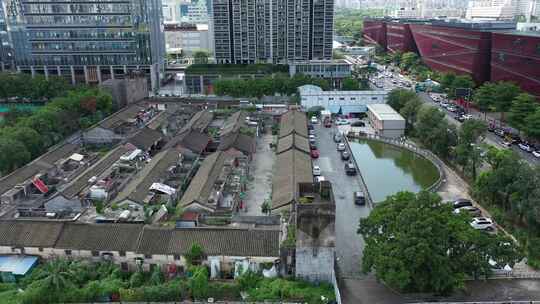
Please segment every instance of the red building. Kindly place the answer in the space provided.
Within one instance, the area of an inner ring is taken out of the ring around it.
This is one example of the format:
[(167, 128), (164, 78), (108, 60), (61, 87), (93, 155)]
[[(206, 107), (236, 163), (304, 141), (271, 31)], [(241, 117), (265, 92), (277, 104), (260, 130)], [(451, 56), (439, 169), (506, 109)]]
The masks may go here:
[(386, 51), (387, 38), (386, 33), (387, 33), (386, 28), (386, 21), (381, 19), (382, 20), (371, 19), (367, 19), (363, 21), (363, 37), (366, 43), (373, 44), (381, 46)]
[(386, 23), (386, 38), (387, 42), (386, 44), (388, 51), (393, 52), (417, 52), (417, 48), (410, 29), (410, 25), (406, 23), (394, 21)]
[(491, 58), (491, 82), (502, 81), (512, 81), (519, 85), (523, 90), (540, 97), (540, 34), (533, 32), (526, 32), (510, 31), (508, 32), (500, 32), (492, 34)]
[(424, 63), (434, 70), (446, 72), (454, 72), (458, 74), (469, 74), (478, 84), (488, 80), (490, 76), (490, 55), (491, 31), (488, 31), (490, 23), (481, 24), (473, 23), (460, 23), (441, 22), (426, 24), (409, 24), (420, 54)]

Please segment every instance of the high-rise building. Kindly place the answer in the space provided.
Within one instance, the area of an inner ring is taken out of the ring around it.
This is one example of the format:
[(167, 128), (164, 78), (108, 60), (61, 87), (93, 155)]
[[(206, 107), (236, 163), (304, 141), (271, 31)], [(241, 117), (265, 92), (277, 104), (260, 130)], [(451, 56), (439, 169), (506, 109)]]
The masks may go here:
[(4, 0), (7, 25), (7, 29), (13, 44), (16, 65), (18, 70), (34, 74), (57, 75), (70, 78), (73, 83), (100, 83), (108, 79), (118, 78), (135, 70), (144, 72), (149, 76), (153, 90), (158, 88), (164, 65), (165, 47), (162, 25), (163, 21), (161, 0), (127, 0), (119, 2), (112, 0), (98, 0), (79, 1), (75, 0), (49, 1)]
[(518, 16), (522, 16), (529, 20), (531, 16), (539, 17), (540, 12), (538, 9), (540, 1), (536, 0), (471, 0), (469, 3), (469, 7), (467, 11), (467, 19), (498, 19), (502, 20), (507, 19), (513, 19)]
[(291, 61), (297, 61), (331, 59), (332, 55), (333, 12), (334, 0), (213, 0), (213, 27), (215, 46), (215, 57), (218, 63), (255, 63), (259, 62), (280, 63)]
[(7, 31), (7, 26), (5, 18), (4, 9), (2, 4), (0, 1), (0, 70), (3, 71), (6, 69), (13, 67), (13, 52), (11, 42), (9, 38), (9, 35)]

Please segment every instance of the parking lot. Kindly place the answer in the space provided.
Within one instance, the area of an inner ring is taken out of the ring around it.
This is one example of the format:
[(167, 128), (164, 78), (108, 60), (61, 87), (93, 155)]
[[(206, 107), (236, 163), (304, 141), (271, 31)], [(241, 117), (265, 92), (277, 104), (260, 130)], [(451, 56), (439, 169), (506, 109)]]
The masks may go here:
[(360, 276), (360, 263), (364, 246), (363, 238), (356, 233), (360, 218), (367, 217), (371, 209), (367, 206), (359, 206), (354, 204), (353, 199), (353, 192), (361, 189), (360, 178), (357, 176), (350, 176), (346, 175), (344, 168), (346, 162), (342, 161), (332, 137), (337, 127), (326, 128), (319, 123), (315, 125), (317, 147), (320, 152), (320, 157), (314, 160), (314, 165), (320, 166), (321, 171), (321, 175), (332, 182), (333, 189), (336, 207), (336, 220), (335, 224), (336, 244), (336, 254), (341, 277), (348, 277), (352, 276), (356, 277)]

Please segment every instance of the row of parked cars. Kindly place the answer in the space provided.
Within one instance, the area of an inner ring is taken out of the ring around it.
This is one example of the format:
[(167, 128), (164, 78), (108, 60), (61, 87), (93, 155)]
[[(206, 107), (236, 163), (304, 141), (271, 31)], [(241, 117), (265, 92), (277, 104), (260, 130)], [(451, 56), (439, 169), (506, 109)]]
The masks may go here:
[(488, 126), (488, 131), (492, 132), (496, 135), (502, 139), (501, 144), (507, 147), (511, 147), (512, 145), (516, 145), (525, 152), (532, 153), (536, 158), (540, 158), (540, 147), (535, 146), (529, 142), (520, 138), (519, 135), (513, 133), (505, 130), (501, 128), (498, 128), (492, 125)]
[(453, 202), (454, 213), (456, 214), (467, 213), (473, 217), (470, 223), (471, 227), (478, 230), (489, 231), (495, 231), (495, 224), (491, 218), (482, 216), (482, 211), (478, 208), (474, 206), (470, 200), (466, 199), (458, 199)]

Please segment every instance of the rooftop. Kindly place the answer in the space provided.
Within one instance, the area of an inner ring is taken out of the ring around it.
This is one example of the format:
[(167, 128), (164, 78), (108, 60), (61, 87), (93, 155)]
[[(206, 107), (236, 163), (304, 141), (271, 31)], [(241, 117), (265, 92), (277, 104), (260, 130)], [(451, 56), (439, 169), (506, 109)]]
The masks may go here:
[(194, 64), (187, 67), (185, 71), (186, 75), (193, 74), (221, 74), (225, 75), (248, 74), (263, 74), (284, 73), (288, 73), (288, 65), (258, 64)]
[(386, 104), (368, 104), (367, 106), (369, 111), (375, 115), (379, 120), (403, 120), (404, 122), (404, 118), (390, 106)]

